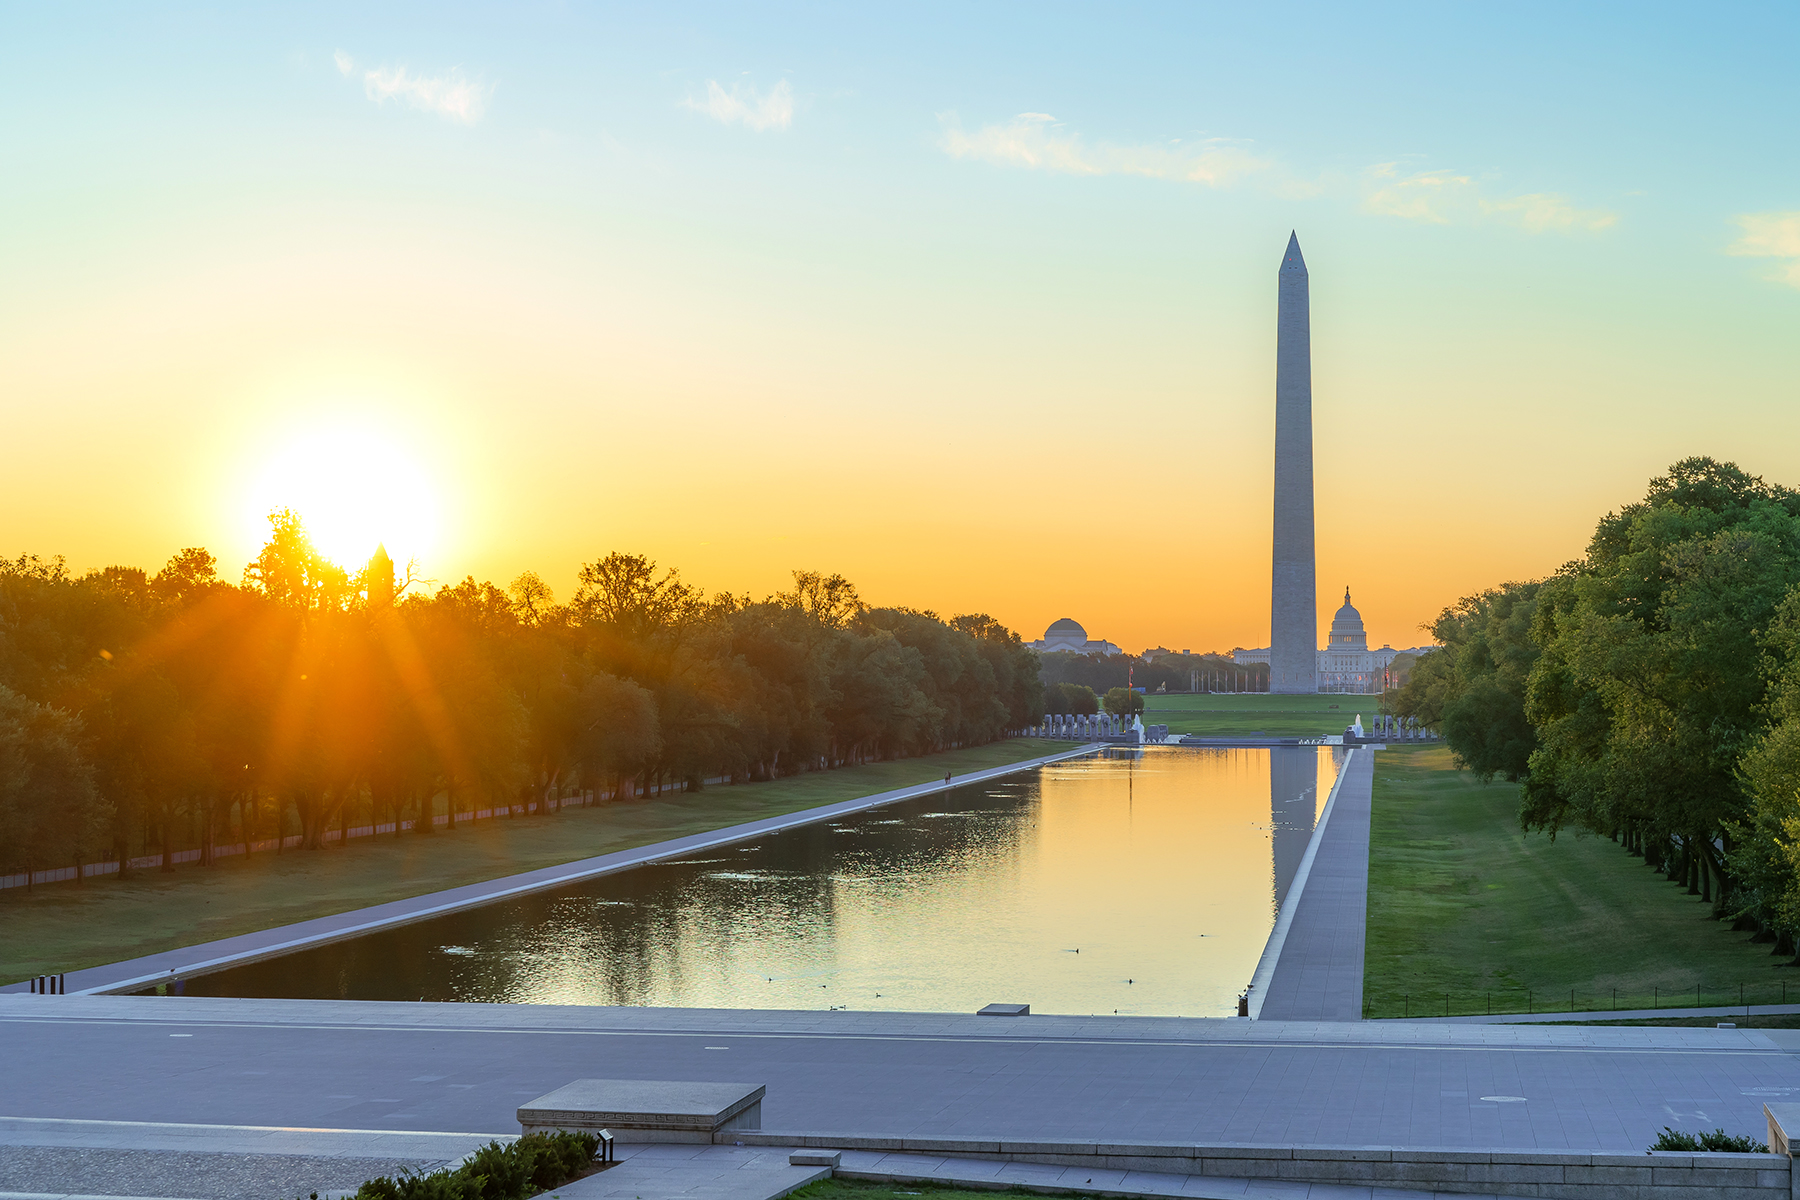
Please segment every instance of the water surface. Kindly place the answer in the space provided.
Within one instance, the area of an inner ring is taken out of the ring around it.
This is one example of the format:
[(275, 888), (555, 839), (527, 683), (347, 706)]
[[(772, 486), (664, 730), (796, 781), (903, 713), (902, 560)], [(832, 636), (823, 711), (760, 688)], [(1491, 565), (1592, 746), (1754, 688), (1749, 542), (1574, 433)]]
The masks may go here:
[(1114, 751), (782, 833), (688, 859), (633, 868), (571, 889), (496, 904), (188, 981), (188, 994), (661, 1006), (971, 1011), (991, 1002), (1030, 1003), (1034, 1012), (1214, 1016), (1235, 1012), (1336, 772), (1332, 748), (1222, 750), (1153, 747)]

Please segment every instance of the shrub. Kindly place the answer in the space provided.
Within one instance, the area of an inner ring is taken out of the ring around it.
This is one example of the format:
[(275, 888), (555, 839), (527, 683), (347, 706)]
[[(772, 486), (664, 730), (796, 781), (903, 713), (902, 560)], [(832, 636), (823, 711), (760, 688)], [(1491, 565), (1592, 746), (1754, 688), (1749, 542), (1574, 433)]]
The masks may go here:
[(1649, 1149), (1656, 1151), (1768, 1153), (1768, 1146), (1749, 1135), (1728, 1135), (1721, 1129), (1696, 1135), (1666, 1127)]
[(354, 1200), (522, 1200), (574, 1179), (591, 1164), (599, 1143), (594, 1134), (558, 1132), (528, 1134), (509, 1144), (492, 1142), (472, 1153), (461, 1165), (424, 1174), (405, 1172), (397, 1177), (379, 1177), (362, 1183)]

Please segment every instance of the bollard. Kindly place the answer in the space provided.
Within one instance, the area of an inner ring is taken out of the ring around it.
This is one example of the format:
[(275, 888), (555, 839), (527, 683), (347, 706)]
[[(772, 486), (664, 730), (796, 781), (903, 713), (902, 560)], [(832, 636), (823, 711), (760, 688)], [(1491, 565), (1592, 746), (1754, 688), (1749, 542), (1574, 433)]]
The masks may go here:
[(1247, 1018), (1249, 1014), (1248, 996), (1245, 994), (1238, 997), (1238, 1016)]

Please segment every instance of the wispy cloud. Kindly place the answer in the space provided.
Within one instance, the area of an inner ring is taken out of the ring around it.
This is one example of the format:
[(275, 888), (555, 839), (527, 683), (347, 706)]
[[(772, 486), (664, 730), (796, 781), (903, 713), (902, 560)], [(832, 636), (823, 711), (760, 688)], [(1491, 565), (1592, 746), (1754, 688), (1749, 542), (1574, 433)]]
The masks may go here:
[[(429, 112), (466, 124), (472, 124), (481, 118), (495, 90), (493, 83), (465, 77), (458, 67), (438, 75), (415, 74), (404, 65), (392, 67), (385, 65), (360, 71), (367, 98), (382, 104), (393, 98), (419, 110)], [(334, 52), (333, 59), (340, 73), (348, 77), (359, 73), (354, 59), (341, 49)]]
[(736, 84), (728, 91), (716, 81), (708, 80), (705, 98), (691, 97), (682, 102), (685, 107), (704, 113), (726, 124), (742, 124), (758, 132), (772, 129), (785, 130), (791, 126), (795, 108), (792, 88), (786, 80), (779, 81), (764, 94), (749, 85)]
[(1772, 278), (1800, 288), (1800, 211), (1742, 214), (1735, 219), (1744, 235), (1726, 249), (1732, 255), (1787, 260), (1777, 263)]
[(1513, 225), (1532, 233), (1550, 231), (1603, 230), (1617, 223), (1617, 214), (1607, 209), (1577, 207), (1564, 195), (1553, 193), (1527, 193), (1508, 196), (1492, 196), (1473, 176), (1450, 170), (1431, 170), (1402, 174), (1397, 163), (1378, 164), (1367, 172), (1364, 211), (1432, 224), (1450, 224), (1492, 221)]
[(1027, 111), (1006, 122), (984, 126), (972, 132), (964, 129), (954, 114), (941, 114), (941, 148), (953, 157), (1026, 168), (1092, 176), (1119, 174), (1195, 182), (1216, 188), (1269, 167), (1271, 163), (1224, 139), (1205, 139), (1189, 143), (1179, 139), (1160, 145), (1088, 144), (1048, 114)]

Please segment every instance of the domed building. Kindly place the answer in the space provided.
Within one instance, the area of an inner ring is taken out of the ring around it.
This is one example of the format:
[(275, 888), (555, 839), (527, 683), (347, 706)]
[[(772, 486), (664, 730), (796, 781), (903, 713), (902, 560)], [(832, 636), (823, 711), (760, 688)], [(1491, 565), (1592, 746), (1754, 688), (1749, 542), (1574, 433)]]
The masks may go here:
[[(1374, 694), (1394, 684), (1388, 673), (1395, 659), (1402, 654), (1419, 655), (1432, 648), (1428, 646), (1401, 651), (1387, 645), (1375, 650), (1369, 648), (1363, 618), (1351, 602), (1350, 590), (1346, 588), (1343, 604), (1334, 615), (1327, 638), (1327, 646), (1317, 652), (1317, 691), (1325, 693)], [(1269, 663), (1270, 652), (1267, 648), (1234, 650), (1233, 657), (1239, 664)]]
[(1062, 618), (1052, 623), (1047, 629), (1042, 639), (1026, 643), (1028, 647), (1043, 653), (1056, 652), (1114, 655), (1122, 653), (1120, 647), (1108, 641), (1089, 639), (1084, 627), (1072, 619)]
[(1377, 690), (1372, 686), (1377, 668), (1374, 656), (1370, 654), (1364, 624), (1360, 614), (1351, 604), (1350, 591), (1346, 588), (1344, 603), (1334, 615), (1328, 635), (1328, 646), (1320, 651), (1318, 664), (1319, 690), (1323, 692), (1361, 693)]

